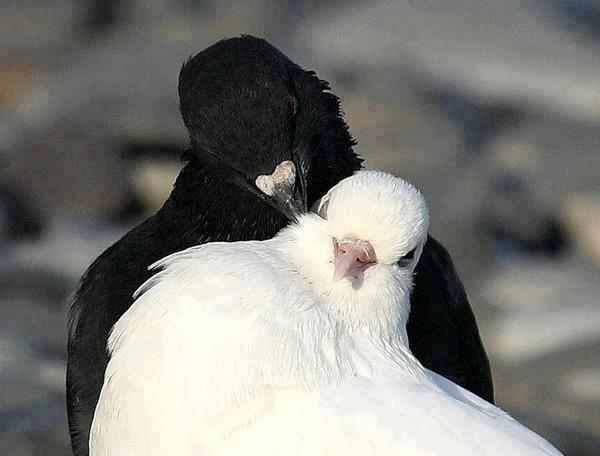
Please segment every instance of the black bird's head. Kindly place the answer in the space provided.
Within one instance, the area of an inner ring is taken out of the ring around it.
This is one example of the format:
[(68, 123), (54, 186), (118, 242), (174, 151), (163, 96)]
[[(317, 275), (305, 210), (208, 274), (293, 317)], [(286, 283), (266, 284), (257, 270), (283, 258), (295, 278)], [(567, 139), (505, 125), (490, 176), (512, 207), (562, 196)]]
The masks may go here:
[(193, 56), (183, 65), (179, 79), (180, 110), (191, 139), (191, 149), (186, 156), (190, 159), (222, 171), (223, 179), (229, 179), (281, 211), (292, 220), (298, 212), (303, 212), (340, 180), (359, 169), (362, 161), (352, 150), (354, 144), (340, 110), (338, 98), (330, 92), (328, 84), (317, 77), (314, 72), (303, 70), (265, 40), (246, 36), (218, 42)]

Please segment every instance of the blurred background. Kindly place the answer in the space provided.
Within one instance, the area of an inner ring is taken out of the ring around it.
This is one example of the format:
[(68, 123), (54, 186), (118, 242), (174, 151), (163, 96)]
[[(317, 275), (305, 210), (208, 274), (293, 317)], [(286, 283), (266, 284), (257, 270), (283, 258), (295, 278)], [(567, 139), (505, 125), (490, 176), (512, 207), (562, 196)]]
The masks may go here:
[(101, 251), (162, 204), (180, 167), (178, 156), (188, 140), (178, 112), (177, 77), (184, 59), (220, 39), (246, 33), (265, 37), (304, 67), (315, 69), (341, 98), (352, 131), (369, 166), (390, 170), (415, 182), (428, 198), (432, 213), (432, 232), (448, 247), (469, 293), (493, 367), (498, 403), (570, 455), (597, 455), (600, 442), (600, 70), (600, 0), (420, 0), (388, 1), (246, 0), (238, 3), (213, 0), (3, 0), (0, 18), (0, 455), (70, 455), (64, 406), (65, 316), (68, 299), (85, 268)]

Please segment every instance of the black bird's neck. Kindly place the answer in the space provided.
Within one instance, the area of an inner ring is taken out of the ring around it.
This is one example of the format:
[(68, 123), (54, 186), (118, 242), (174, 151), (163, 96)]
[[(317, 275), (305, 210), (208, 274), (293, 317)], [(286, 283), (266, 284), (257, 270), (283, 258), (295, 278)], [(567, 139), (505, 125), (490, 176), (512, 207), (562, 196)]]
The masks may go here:
[(176, 234), (182, 246), (210, 241), (264, 240), (270, 238), (289, 222), (283, 215), (252, 193), (241, 187), (227, 166), (218, 163), (202, 164), (195, 160), (190, 160), (183, 169), (177, 179), (173, 190), (168, 200), (158, 213), (159, 226), (163, 227), (165, 236), (171, 238)]

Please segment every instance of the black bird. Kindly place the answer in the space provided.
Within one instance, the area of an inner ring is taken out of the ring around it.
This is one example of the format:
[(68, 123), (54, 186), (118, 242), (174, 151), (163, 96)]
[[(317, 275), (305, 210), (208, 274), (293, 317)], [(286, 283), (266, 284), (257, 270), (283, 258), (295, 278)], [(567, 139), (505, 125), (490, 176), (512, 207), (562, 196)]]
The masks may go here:
[[(151, 275), (147, 267), (167, 255), (194, 245), (212, 241), (262, 240), (270, 238), (300, 212), (304, 211), (335, 184), (361, 167), (362, 161), (353, 150), (354, 143), (340, 110), (339, 100), (314, 73), (301, 68), (264, 40), (247, 36), (219, 42), (192, 57), (182, 68), (179, 79), (180, 112), (190, 135), (190, 146), (183, 156), (186, 163), (178, 177), (171, 195), (159, 211), (131, 231), (100, 255), (83, 275), (70, 310), (67, 379), (67, 405), (71, 438), (75, 456), (87, 455), (90, 426), (103, 382), (108, 357), (106, 343), (110, 329), (131, 305), (133, 292)], [(425, 366), (449, 378), (491, 402), (493, 393), (489, 363), (480, 339), (476, 322), (460, 280), (444, 247), (429, 237), (417, 269), (412, 311), (408, 327), (411, 350)]]

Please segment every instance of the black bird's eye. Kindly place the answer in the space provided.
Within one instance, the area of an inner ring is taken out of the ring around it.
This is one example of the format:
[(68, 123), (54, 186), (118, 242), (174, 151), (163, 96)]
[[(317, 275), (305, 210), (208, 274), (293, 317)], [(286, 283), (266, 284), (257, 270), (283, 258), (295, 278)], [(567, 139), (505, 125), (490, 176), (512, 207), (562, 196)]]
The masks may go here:
[(401, 265), (406, 265), (411, 262), (414, 258), (417, 248), (418, 247), (415, 247), (407, 253), (401, 257), (399, 261), (397, 262)]

